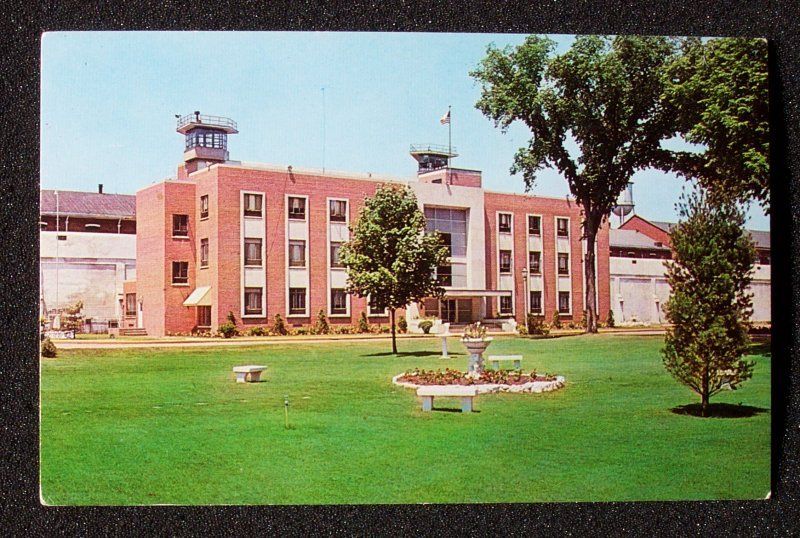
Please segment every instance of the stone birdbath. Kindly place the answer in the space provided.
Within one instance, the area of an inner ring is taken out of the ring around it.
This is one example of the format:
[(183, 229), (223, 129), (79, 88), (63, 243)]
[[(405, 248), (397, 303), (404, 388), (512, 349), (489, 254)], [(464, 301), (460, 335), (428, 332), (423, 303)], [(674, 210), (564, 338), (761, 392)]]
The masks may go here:
[(486, 328), (479, 322), (468, 326), (460, 339), (469, 354), (468, 375), (472, 377), (478, 377), (484, 372), (484, 363), (483, 354), (493, 339), (494, 338), (486, 336)]

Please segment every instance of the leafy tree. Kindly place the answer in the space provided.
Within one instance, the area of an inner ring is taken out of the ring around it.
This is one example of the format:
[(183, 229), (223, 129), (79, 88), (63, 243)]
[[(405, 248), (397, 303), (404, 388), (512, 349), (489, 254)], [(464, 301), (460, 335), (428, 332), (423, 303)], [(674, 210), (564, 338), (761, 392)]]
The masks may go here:
[(351, 227), (351, 239), (341, 247), (340, 258), (348, 273), (348, 291), (362, 297), (368, 296), (378, 308), (389, 308), (392, 338), (392, 352), (397, 354), (396, 339), (395, 311), (414, 301), (419, 301), (426, 297), (441, 296), (444, 291), (434, 273), (437, 267), (445, 262), (448, 254), (437, 233), (425, 234), (425, 219), (410, 188), (396, 185), (384, 185), (378, 189), (373, 197), (367, 198), (356, 222)]
[(732, 201), (712, 204), (704, 191), (697, 190), (688, 196), (684, 195), (678, 206), (681, 219), (669, 235), (674, 257), (667, 265), (667, 276), (672, 292), (666, 306), (666, 316), (672, 327), (668, 329), (663, 354), (664, 365), (674, 378), (700, 395), (702, 416), (707, 416), (709, 399), (727, 385), (734, 389), (751, 377), (754, 363), (741, 359), (749, 347), (748, 320), (751, 313), (751, 296), (747, 291), (756, 254), (751, 239), (744, 229), (744, 212)]
[(521, 121), (531, 130), (532, 139), (516, 153), (511, 174), (522, 172), (528, 191), (534, 186), (537, 174), (542, 168), (553, 167), (563, 175), (583, 214), (583, 233), (587, 246), (584, 267), (586, 286), (587, 332), (597, 332), (596, 269), (594, 248), (598, 231), (615, 205), (618, 197), (636, 171), (650, 167), (661, 156), (660, 141), (673, 135), (665, 116), (661, 113), (664, 68), (676, 51), (675, 42), (667, 38), (636, 36), (578, 36), (568, 51), (553, 57), (555, 42), (545, 37), (529, 36), (520, 47), (499, 49), (490, 44), (485, 57), (471, 75), (482, 85), (482, 94), (475, 106), (504, 131), (515, 121)]
[(670, 116), (676, 130), (686, 141), (704, 146), (705, 150), (700, 152), (672, 151), (662, 163), (662, 168), (680, 173), (690, 178), (696, 179), (706, 188), (711, 199), (731, 199), (742, 202), (752, 199), (758, 200), (765, 210), (769, 211), (769, 143), (767, 43), (762, 39), (740, 38), (723, 38), (704, 41), (697, 38), (687, 38), (681, 41), (682, 54), (676, 56), (667, 69), (664, 113)]

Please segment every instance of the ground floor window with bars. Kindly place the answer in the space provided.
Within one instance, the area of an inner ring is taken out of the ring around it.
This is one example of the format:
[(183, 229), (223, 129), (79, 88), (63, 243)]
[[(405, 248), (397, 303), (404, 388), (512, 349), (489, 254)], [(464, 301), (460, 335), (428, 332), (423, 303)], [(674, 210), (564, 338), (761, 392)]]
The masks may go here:
[(530, 291), (530, 312), (536, 314), (542, 314), (542, 291)]
[(200, 328), (210, 328), (211, 324), (211, 306), (197, 306), (197, 326)]
[(245, 314), (248, 315), (263, 314), (262, 305), (262, 298), (263, 290), (259, 287), (245, 287)]
[(570, 312), (570, 292), (566, 291), (559, 291), (558, 294), (558, 311), (563, 314)]
[(302, 315), (306, 314), (306, 288), (289, 288), (289, 315)]
[(331, 314), (347, 314), (347, 295), (344, 289), (331, 289)]
[(500, 303), (499, 314), (513, 314), (513, 304), (511, 296), (501, 296), (500, 299)]

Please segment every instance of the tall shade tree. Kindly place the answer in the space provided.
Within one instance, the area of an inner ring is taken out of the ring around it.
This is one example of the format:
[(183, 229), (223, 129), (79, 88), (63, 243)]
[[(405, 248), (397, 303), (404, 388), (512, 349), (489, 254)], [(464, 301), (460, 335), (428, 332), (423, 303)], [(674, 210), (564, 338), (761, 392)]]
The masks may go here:
[(751, 314), (752, 298), (747, 289), (750, 283), (756, 254), (751, 239), (744, 229), (745, 213), (732, 201), (711, 203), (703, 190), (697, 190), (678, 203), (680, 219), (669, 235), (674, 258), (667, 265), (667, 279), (671, 287), (671, 295), (666, 306), (666, 316), (672, 327), (667, 330), (663, 359), (665, 367), (674, 378), (700, 395), (702, 416), (708, 416), (709, 398), (727, 386), (734, 389), (751, 377), (754, 363), (743, 359), (749, 344), (748, 321)]
[(722, 38), (703, 41), (697, 38), (686, 38), (681, 41), (681, 52), (668, 67), (665, 91), (665, 112), (675, 123), (676, 132), (689, 142), (703, 146), (705, 150), (696, 152), (674, 151), (664, 162), (664, 169), (675, 171), (700, 182), (712, 199), (730, 199), (740, 202), (755, 199), (769, 212), (769, 144), (767, 43), (762, 39), (740, 38)]
[(348, 273), (348, 292), (365, 297), (380, 308), (388, 308), (390, 315), (393, 353), (397, 355), (395, 314), (397, 309), (430, 296), (440, 296), (445, 292), (435, 274), (436, 268), (445, 263), (448, 253), (438, 233), (425, 233), (425, 218), (411, 189), (405, 186), (385, 185), (377, 190), (373, 197), (367, 198), (356, 222), (350, 227), (351, 239), (340, 248), (340, 259)]
[(546, 167), (555, 168), (567, 181), (571, 192), (582, 209), (583, 234), (587, 249), (584, 261), (587, 332), (597, 332), (596, 277), (595, 245), (598, 231), (615, 205), (618, 197), (636, 171), (652, 166), (661, 153), (659, 142), (672, 134), (664, 116), (660, 113), (664, 68), (676, 50), (675, 42), (666, 38), (629, 36), (625, 37), (579, 36), (565, 54), (552, 56), (555, 43), (546, 37), (529, 36), (520, 47), (499, 49), (490, 44), (485, 57), (471, 75), (482, 85), (482, 94), (475, 106), (504, 131), (515, 121), (522, 121), (531, 131), (532, 137), (527, 146), (517, 150), (511, 170), (511, 174), (522, 172), (527, 191), (534, 186), (538, 172)]

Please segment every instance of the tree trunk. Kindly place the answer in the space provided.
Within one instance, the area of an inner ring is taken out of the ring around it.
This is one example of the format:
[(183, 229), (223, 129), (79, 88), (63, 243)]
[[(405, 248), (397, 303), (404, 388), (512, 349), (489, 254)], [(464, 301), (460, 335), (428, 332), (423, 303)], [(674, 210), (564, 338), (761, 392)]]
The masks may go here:
[(395, 318), (395, 310), (393, 307), (390, 311), (391, 334), (392, 336), (392, 354), (397, 355), (396, 335)]
[(587, 251), (586, 252), (584, 264), (584, 270), (586, 285), (585, 293), (586, 313), (586, 333), (597, 333), (597, 313), (596, 290), (596, 274), (595, 251), (596, 238), (598, 225), (596, 220), (588, 217), (585, 222), (586, 226), (585, 234)]
[(709, 369), (707, 363), (703, 370), (702, 376), (701, 389), (701, 417), (708, 417), (709, 395)]

